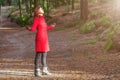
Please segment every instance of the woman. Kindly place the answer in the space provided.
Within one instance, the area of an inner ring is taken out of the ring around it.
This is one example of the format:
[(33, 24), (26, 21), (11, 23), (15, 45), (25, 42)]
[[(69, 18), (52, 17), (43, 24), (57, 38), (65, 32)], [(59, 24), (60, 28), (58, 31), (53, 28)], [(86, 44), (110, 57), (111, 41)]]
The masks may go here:
[[(33, 31), (37, 30), (35, 41), (36, 54), (34, 62), (35, 66), (34, 75), (37, 76), (47, 75), (51, 75), (51, 74), (48, 70), (48, 68), (46, 62), (47, 52), (50, 50), (49, 47), (48, 37), (47, 30), (50, 30), (54, 28), (55, 26), (55, 24), (50, 26), (47, 26), (46, 22), (44, 18), (44, 11), (41, 7), (37, 7), (35, 8), (34, 17), (34, 21), (32, 26), (30, 27), (32, 28), (26, 27), (29, 31)], [(42, 73), (39, 67), (39, 62), (40, 56), (41, 54), (41, 61), (43, 68), (42, 69)]]

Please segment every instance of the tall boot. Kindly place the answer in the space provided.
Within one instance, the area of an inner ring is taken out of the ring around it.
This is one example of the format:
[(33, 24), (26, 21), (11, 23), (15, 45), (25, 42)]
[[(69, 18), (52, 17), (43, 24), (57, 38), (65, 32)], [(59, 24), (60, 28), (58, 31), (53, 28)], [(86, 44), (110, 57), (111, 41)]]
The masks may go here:
[(51, 75), (53, 74), (49, 72), (47, 67), (43, 67), (42, 74), (43, 75)]
[(35, 69), (34, 73), (35, 77), (42, 77), (42, 75), (40, 71), (40, 69)]

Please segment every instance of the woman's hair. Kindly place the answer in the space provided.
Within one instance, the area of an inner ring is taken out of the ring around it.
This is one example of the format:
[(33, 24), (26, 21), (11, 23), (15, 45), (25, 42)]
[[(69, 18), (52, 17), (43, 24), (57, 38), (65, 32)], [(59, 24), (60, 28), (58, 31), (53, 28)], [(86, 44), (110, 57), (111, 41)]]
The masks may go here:
[(39, 16), (40, 12), (39, 11), (40, 8), (43, 8), (41, 6), (37, 6), (35, 9), (34, 13), (34, 17), (37, 16)]

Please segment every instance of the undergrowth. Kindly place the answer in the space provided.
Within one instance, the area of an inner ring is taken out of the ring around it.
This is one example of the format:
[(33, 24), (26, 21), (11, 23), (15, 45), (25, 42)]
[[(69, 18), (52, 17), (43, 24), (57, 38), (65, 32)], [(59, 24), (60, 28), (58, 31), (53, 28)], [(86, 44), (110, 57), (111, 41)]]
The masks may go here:
[[(98, 13), (90, 15), (93, 17), (89, 20), (79, 28), (80, 33), (82, 34), (86, 34), (90, 33), (95, 32), (96, 36), (96, 39), (99, 40), (103, 40), (104, 39), (105, 40), (105, 44), (103, 48), (105, 51), (109, 51), (114, 44), (114, 40), (113, 42), (114, 36), (116, 36), (119, 31), (120, 22), (116, 22), (114, 23), (111, 18), (107, 16), (102, 14), (103, 15), (99, 16), (101, 15), (97, 16)], [(90, 44), (94, 43), (93, 44), (96, 42), (90, 42)]]

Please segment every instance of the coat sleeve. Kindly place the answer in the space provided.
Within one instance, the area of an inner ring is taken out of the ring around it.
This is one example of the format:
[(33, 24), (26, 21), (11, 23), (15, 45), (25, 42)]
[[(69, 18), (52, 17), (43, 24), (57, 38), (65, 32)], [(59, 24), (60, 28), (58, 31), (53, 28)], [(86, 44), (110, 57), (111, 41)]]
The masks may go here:
[(36, 18), (34, 18), (33, 23), (30, 29), (30, 31), (35, 31), (37, 28), (38, 23), (38, 19)]
[(47, 30), (52, 30), (54, 27), (55, 26), (47, 26)]

